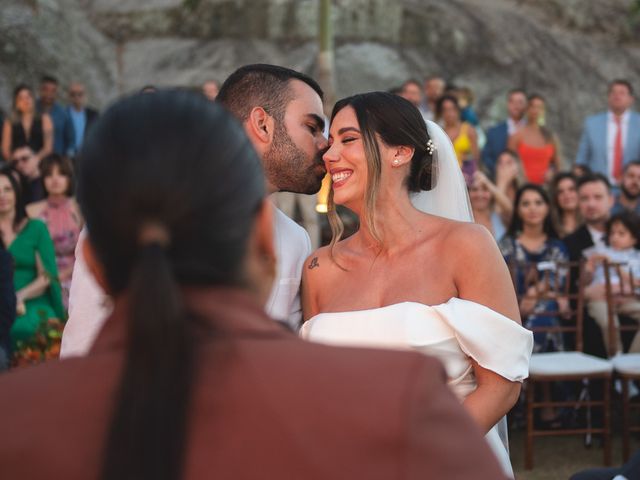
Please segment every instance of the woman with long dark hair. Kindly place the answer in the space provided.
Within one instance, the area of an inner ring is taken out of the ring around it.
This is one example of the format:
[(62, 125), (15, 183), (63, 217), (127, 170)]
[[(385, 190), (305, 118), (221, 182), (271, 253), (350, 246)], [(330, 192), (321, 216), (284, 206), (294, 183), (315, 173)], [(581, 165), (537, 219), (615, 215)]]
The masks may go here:
[[(373, 92), (345, 98), (335, 105), (331, 118), (329, 149), (323, 157), (332, 179), (332, 188), (329, 200), (329, 217), (334, 235), (330, 245), (313, 253), (303, 273), (303, 335), (313, 341), (413, 349), (438, 357), (446, 367), (452, 389), (483, 431), (506, 473), (512, 472), (502, 430), (502, 419), (517, 400), (521, 381), (528, 373), (528, 361), (532, 344), (531, 333), (519, 325), (518, 307), (510, 278), (495, 241), (483, 227), (473, 224), (467, 189), (452, 144), (445, 131), (432, 122), (426, 125), (416, 107), (403, 98), (382, 92)], [(344, 205), (359, 216), (360, 229), (351, 236), (341, 241), (342, 228), (335, 213), (335, 204)], [(493, 342), (500, 345), (501, 357), (489, 355)]]
[(40, 161), (53, 150), (53, 122), (48, 114), (37, 114), (34, 97), (32, 89), (23, 83), (14, 88), (12, 111), (2, 124), (1, 146), (3, 155), (7, 161), (11, 160), (11, 154), (17, 147), (29, 146)]
[[(536, 295), (536, 286), (529, 281), (530, 266), (535, 265), (542, 270), (547, 265), (569, 260), (568, 251), (563, 242), (559, 240), (552, 221), (550, 201), (546, 192), (542, 187), (532, 184), (525, 184), (517, 191), (513, 216), (506, 234), (499, 243), (500, 249), (507, 263), (515, 269), (516, 290), (519, 295), (525, 296), (520, 303), (520, 310), (523, 316), (523, 324), (529, 329), (549, 322), (559, 325), (559, 318), (535, 314), (547, 311), (558, 311), (558, 305), (555, 300), (532, 300)], [(535, 351), (539, 352), (564, 350), (562, 333), (534, 333)], [(554, 281), (564, 281), (562, 273), (558, 273)], [(568, 304), (561, 302), (560, 310), (568, 309)], [(544, 272), (540, 271), (540, 279)]]
[(14, 348), (33, 341), (42, 323), (50, 319), (65, 320), (65, 312), (62, 303), (53, 243), (47, 228), (41, 220), (29, 218), (26, 212), (19, 185), (15, 177), (17, 173), (6, 167), (0, 171), (0, 234), (2, 242), (14, 260), (14, 285), (16, 297), (16, 319), (11, 328), (11, 336)]
[(573, 173), (569, 172), (560, 172), (554, 176), (551, 182), (550, 191), (552, 206), (552, 217), (554, 225), (559, 237), (563, 238), (574, 232), (581, 224), (582, 220), (578, 206), (577, 179)]
[[(78, 196), (89, 234), (83, 248), (88, 266), (115, 306), (87, 357), (59, 361), (0, 379), (0, 465), (6, 478), (31, 478), (129, 480), (292, 478), (334, 479), (347, 474), (351, 478), (500, 478), (499, 470), (476, 430), (456, 407), (436, 361), (411, 353), (339, 349), (305, 343), (264, 314), (275, 271), (273, 210), (268, 200), (260, 161), (240, 125), (219, 104), (206, 101), (196, 92), (160, 92), (137, 95), (117, 102), (96, 122), (83, 146)], [(370, 382), (370, 371), (376, 371), (376, 382)]]

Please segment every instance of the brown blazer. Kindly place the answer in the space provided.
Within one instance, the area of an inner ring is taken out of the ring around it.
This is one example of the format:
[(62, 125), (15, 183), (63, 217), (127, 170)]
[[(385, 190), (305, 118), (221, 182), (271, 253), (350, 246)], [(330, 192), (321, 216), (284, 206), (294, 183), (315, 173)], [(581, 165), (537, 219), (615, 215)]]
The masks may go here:
[[(446, 386), (443, 368), (438, 362), (417, 353), (331, 347), (304, 342), (267, 318), (260, 307), (246, 292), (227, 289), (185, 290), (186, 301), (190, 308), (230, 333), (228, 341), (233, 343), (232, 356), (223, 357), (219, 349), (214, 349), (215, 340), (203, 338), (198, 345), (198, 360), (201, 370), (194, 390), (184, 478), (189, 479), (380, 479), (460, 479), (491, 480), (504, 478), (481, 433)], [(124, 356), (126, 316), (121, 302), (105, 325), (89, 355), (0, 375), (0, 479), (42, 479), (97, 480), (112, 398)]]

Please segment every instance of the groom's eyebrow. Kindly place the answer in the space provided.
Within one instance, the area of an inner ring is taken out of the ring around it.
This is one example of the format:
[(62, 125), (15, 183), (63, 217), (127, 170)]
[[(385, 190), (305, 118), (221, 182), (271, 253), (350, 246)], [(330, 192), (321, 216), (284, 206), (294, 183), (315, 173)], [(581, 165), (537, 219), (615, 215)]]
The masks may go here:
[(316, 114), (310, 114), (312, 113), (306, 115), (313, 120), (316, 124), (319, 130), (324, 131), (325, 126), (325, 122), (323, 118)]

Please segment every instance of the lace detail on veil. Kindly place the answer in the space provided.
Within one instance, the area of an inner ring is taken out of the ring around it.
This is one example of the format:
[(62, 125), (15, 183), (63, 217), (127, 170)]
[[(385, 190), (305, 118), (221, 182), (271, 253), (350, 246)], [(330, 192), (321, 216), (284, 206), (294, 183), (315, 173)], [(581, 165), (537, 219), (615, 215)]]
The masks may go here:
[(411, 194), (412, 203), (420, 211), (458, 221), (473, 222), (474, 220), (466, 184), (455, 153), (452, 142), (442, 128), (434, 122), (426, 121), (429, 135), (435, 145), (435, 151), (433, 155), (433, 172), (432, 176), (433, 182), (432, 189)]

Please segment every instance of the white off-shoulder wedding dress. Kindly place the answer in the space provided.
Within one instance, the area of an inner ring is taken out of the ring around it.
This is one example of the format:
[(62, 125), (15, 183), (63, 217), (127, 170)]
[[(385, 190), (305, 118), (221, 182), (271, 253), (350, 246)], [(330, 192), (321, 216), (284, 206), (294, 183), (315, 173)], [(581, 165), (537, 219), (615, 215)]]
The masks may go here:
[[(510, 319), (478, 303), (452, 297), (447, 303), (431, 306), (415, 302), (405, 302), (368, 310), (318, 314), (303, 324), (300, 334), (304, 338), (311, 341), (337, 345), (406, 349), (412, 349), (437, 358), (442, 362), (446, 370), (451, 388), (461, 401), (476, 389), (476, 381), (470, 359), (474, 359), (479, 365), (498, 374), (511, 381), (523, 381), (528, 375), (529, 361), (533, 346), (533, 334)], [(486, 438), (506, 473), (514, 477), (509, 457), (505, 418), (489, 431)]]

